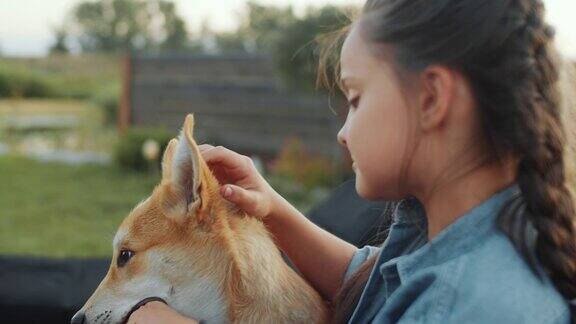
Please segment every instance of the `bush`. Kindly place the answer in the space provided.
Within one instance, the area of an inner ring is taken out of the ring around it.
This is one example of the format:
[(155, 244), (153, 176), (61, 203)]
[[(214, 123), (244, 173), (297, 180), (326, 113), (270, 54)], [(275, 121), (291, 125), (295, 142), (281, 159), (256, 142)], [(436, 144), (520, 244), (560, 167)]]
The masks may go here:
[(303, 185), (298, 183), (293, 179), (283, 176), (271, 175), (267, 175), (266, 179), (271, 186), (283, 197), (296, 207), (301, 212), (306, 213), (311, 208), (326, 199), (331, 191), (331, 188), (325, 187), (318, 187), (310, 190), (306, 189)]
[(273, 162), (270, 175), (289, 179), (303, 186), (305, 190), (309, 190), (320, 187), (331, 187), (340, 181), (338, 169), (334, 163), (324, 157), (311, 154), (307, 152), (301, 142), (295, 138), (287, 142), (277, 159)]
[(24, 70), (5, 67), (0, 67), (0, 97), (20, 98), (25, 97), (33, 98), (50, 97), (57, 97), (59, 96), (56, 85), (48, 78), (40, 74)]
[[(114, 161), (122, 168), (141, 172), (148, 170), (152, 167), (160, 167), (161, 157), (169, 141), (174, 137), (172, 133), (164, 129), (151, 129), (133, 128), (120, 137), (120, 138), (114, 149)], [(142, 151), (143, 145), (148, 140), (153, 140), (159, 144), (160, 149), (157, 160), (151, 165), (144, 157)]]
[(109, 86), (104, 88), (103, 88), (94, 95), (91, 99), (92, 103), (101, 108), (103, 112), (104, 120), (106, 125), (116, 125), (120, 101), (120, 88), (117, 86)]

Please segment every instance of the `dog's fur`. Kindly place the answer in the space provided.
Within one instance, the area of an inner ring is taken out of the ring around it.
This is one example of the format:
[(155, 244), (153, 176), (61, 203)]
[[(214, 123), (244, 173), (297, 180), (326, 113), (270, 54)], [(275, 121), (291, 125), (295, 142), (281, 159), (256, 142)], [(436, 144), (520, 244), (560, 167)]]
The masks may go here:
[[(219, 184), (201, 157), (192, 135), (194, 120), (189, 114), (178, 140), (172, 140), (165, 151), (162, 164), (162, 180), (150, 197), (138, 205), (122, 223), (114, 239), (113, 245), (114, 251), (112, 264), (106, 276), (80, 312), (85, 314), (87, 323), (120, 323), (125, 321), (131, 309), (140, 301), (148, 297), (159, 297), (183, 315), (210, 323), (323, 323), (327, 321), (327, 310), (320, 296), (284, 262), (278, 250), (262, 222), (246, 215), (222, 198), (219, 193)], [(132, 250), (135, 255), (123, 266), (117, 266), (117, 259), (121, 250)]]

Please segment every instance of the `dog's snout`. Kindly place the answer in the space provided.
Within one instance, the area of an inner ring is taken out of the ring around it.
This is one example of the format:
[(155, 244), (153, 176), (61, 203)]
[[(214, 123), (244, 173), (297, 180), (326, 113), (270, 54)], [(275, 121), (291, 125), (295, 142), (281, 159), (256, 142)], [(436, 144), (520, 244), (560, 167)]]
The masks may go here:
[(73, 324), (83, 324), (86, 322), (86, 318), (85, 314), (81, 311), (79, 311), (73, 316), (70, 323)]

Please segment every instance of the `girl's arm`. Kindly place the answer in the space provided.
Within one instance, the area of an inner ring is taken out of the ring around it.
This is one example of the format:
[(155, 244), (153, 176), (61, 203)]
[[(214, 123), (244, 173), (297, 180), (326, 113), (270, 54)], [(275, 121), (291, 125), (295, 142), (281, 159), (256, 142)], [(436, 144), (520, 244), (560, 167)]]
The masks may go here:
[(280, 248), (291, 260), (304, 276), (324, 298), (331, 300), (339, 289), (345, 272), (357, 248), (320, 228), (311, 222), (274, 190), (259, 173), (250, 158), (222, 147), (215, 147), (208, 145), (200, 145), (201, 155), (221, 184), (225, 184), (222, 188), (222, 196), (252, 216), (263, 219)]
[(277, 244), (296, 266), (304, 276), (325, 299), (332, 300), (340, 287), (346, 270), (356, 250), (355, 246), (322, 229), (310, 221), (280, 195), (276, 194), (275, 208), (268, 217), (264, 218), (264, 222), (276, 239)]

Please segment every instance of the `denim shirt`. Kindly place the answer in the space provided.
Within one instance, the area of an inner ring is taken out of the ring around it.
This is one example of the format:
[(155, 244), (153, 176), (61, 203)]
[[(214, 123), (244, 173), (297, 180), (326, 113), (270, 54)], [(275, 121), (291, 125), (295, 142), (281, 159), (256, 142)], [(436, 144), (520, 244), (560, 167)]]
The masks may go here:
[(388, 238), (380, 248), (368, 246), (357, 250), (346, 272), (345, 280), (365, 261), (372, 255), (379, 253), (376, 263), (349, 323), (539, 323), (570, 323), (570, 313), (568, 304), (556, 290), (548, 278), (537, 275), (518, 252), (504, 233), (498, 229), (496, 222), (498, 213), (506, 201), (519, 192), (517, 186), (512, 186), (496, 194), (458, 219), (428, 242), (426, 217), (422, 206), (414, 199), (406, 199), (395, 210), (394, 219)]

